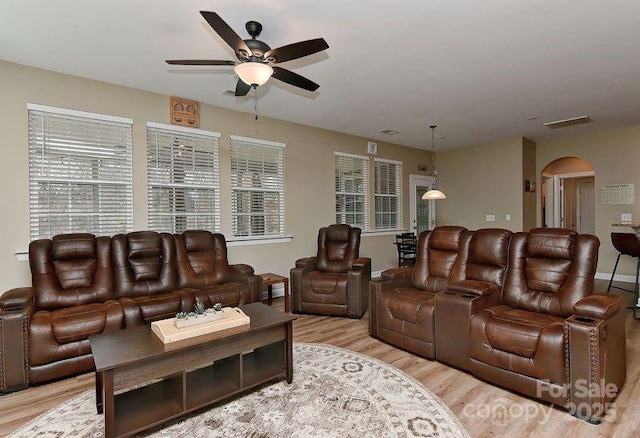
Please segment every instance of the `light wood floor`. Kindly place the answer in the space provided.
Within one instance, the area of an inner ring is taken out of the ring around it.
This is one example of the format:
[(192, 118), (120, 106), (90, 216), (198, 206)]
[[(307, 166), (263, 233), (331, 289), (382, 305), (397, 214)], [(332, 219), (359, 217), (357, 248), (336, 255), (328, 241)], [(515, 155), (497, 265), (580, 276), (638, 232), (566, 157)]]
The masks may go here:
[[(294, 324), (294, 341), (330, 344), (369, 355), (395, 366), (417, 379), (445, 402), (463, 423), (472, 437), (549, 437), (576, 436), (581, 438), (594, 437), (640, 437), (640, 321), (635, 321), (630, 314), (627, 318), (627, 381), (615, 402), (615, 415), (600, 425), (592, 425), (571, 416), (563, 411), (517, 395), (483, 382), (470, 375), (434, 361), (425, 360), (374, 339), (368, 335), (368, 314), (361, 320), (304, 315), (299, 315)], [(34, 417), (83, 391), (94, 388), (93, 373), (29, 389), (0, 397), (0, 436), (5, 436)], [(631, 305), (631, 294), (617, 292)], [(283, 309), (283, 299), (274, 299), (274, 306)], [(597, 291), (606, 289), (606, 282), (598, 282)]]

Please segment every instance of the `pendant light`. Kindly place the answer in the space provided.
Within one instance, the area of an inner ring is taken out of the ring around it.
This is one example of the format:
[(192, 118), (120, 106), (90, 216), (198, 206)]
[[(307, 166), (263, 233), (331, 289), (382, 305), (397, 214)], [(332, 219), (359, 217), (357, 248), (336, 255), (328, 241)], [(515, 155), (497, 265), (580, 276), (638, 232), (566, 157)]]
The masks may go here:
[(434, 179), (434, 183), (433, 188), (422, 195), (421, 199), (431, 200), (435, 200), (446, 199), (445, 194), (441, 191), (437, 189), (437, 171), (436, 167), (435, 146), (435, 129), (438, 125), (431, 125), (430, 128), (432, 131), (432, 170)]

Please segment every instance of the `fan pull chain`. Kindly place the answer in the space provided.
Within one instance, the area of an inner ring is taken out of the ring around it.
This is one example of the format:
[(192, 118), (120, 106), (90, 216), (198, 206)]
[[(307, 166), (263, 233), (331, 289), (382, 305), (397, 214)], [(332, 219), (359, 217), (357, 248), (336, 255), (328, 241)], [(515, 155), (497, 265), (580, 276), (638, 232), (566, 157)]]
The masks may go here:
[(257, 87), (255, 88), (254, 99), (254, 106), (255, 116), (255, 120), (258, 120), (257, 100), (257, 96), (258, 92)]

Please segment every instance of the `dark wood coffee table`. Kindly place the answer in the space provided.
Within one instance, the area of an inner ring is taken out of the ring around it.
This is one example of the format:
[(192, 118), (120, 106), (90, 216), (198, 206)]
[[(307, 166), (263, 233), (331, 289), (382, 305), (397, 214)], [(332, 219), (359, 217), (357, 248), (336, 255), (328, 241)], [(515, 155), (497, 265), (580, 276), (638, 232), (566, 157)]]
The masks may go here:
[(251, 319), (251, 324), (164, 345), (148, 325), (89, 337), (96, 369), (96, 402), (98, 413), (105, 413), (105, 437), (127, 436), (160, 424), (270, 381), (286, 378), (288, 383), (292, 382), (293, 373), (292, 354), (292, 324), (296, 317), (271, 308), (260, 303), (239, 306)]

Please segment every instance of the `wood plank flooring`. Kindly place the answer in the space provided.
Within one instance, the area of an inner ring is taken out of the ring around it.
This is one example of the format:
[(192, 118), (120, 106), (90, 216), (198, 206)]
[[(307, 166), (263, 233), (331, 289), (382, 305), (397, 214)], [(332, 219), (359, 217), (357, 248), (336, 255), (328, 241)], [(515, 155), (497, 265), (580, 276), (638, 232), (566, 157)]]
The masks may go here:
[[(629, 314), (627, 318), (627, 381), (615, 402), (615, 415), (598, 425), (593, 425), (569, 415), (563, 411), (493, 386), (465, 373), (437, 362), (423, 359), (371, 338), (368, 333), (368, 313), (361, 320), (305, 315), (299, 315), (294, 324), (294, 342), (325, 343), (359, 352), (396, 366), (419, 381), (447, 404), (463, 423), (472, 437), (556, 437), (563, 436), (627, 438), (640, 436), (640, 322), (633, 319)], [(4, 436), (43, 412), (88, 389), (94, 389), (93, 373), (0, 396), (0, 436)], [(611, 292), (624, 297), (627, 304), (631, 304), (631, 295), (623, 292)], [(274, 307), (284, 309), (282, 298), (274, 300)], [(606, 290), (606, 283), (598, 280), (596, 290)]]

